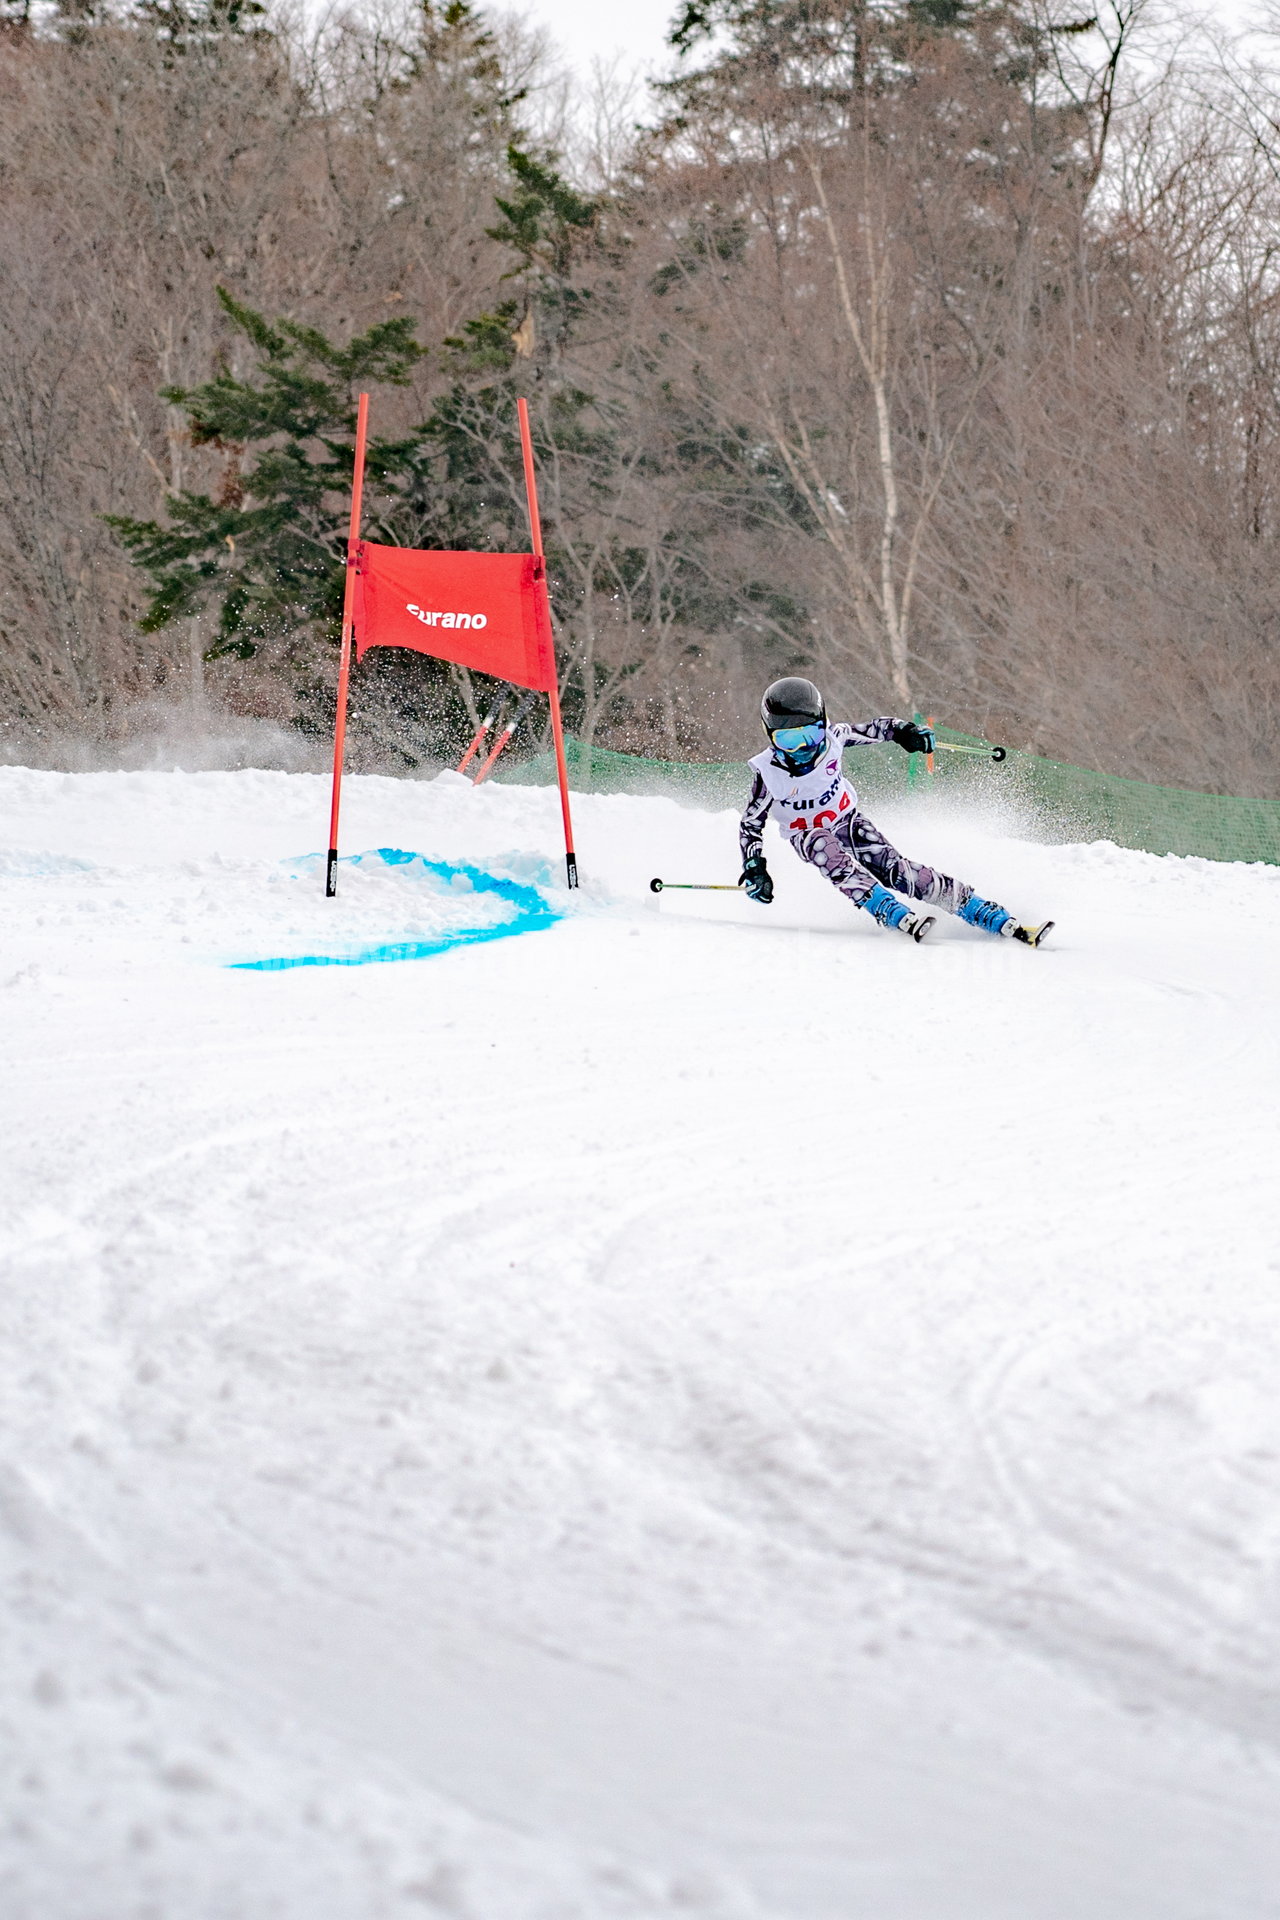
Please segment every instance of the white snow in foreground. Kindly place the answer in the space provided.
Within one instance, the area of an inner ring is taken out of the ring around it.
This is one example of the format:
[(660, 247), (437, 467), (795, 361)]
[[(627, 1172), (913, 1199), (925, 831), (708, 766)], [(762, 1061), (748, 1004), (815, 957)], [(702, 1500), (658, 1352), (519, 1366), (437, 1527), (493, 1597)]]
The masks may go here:
[(725, 1920), (1253, 1920), (1280, 1915), (1280, 1373), (1275, 990), (1280, 871), (1014, 841), (961, 816), (885, 813), (902, 844), (1060, 931), (1040, 954), (945, 923), (923, 948), (877, 930), (774, 842), (778, 903), (647, 891), (648, 878), (734, 879), (735, 820), (649, 799), (577, 799), (583, 893), (561, 893), (555, 793), (460, 782), (349, 781), (344, 850), (396, 847), (544, 886), (566, 914), (553, 928), (404, 964), (247, 974), (225, 962), (426, 936), (505, 909), (400, 867), (344, 867), (336, 903), (294, 861), (324, 845), (325, 782), (281, 773), (56, 775), (0, 770), (3, 1244), (0, 1248), (0, 1914), (12, 1920), (358, 1920), (437, 1913), (481, 1920), (696, 1916)]

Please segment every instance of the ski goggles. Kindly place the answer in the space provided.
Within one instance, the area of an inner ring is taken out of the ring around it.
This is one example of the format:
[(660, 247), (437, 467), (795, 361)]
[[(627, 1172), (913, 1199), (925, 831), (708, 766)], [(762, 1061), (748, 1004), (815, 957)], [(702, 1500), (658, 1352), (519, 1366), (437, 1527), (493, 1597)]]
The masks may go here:
[(772, 732), (769, 737), (776, 750), (787, 754), (796, 754), (811, 750), (818, 752), (824, 743), (826, 732), (824, 724), (818, 723), (800, 727), (781, 728)]

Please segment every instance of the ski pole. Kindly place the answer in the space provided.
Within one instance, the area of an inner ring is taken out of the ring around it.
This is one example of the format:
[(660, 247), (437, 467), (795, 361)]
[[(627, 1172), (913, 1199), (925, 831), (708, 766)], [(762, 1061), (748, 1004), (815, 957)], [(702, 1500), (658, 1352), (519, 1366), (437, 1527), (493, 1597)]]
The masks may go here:
[(533, 693), (527, 693), (517, 706), (512, 716), (505, 724), (494, 746), (475, 777), (473, 784), (478, 785), (484, 781), (499, 756), (506, 746), (534, 699)]
[(950, 752), (988, 758), (997, 763), (1003, 762), (1007, 757), (1007, 750), (1004, 746), (983, 747), (945, 742), (938, 739), (935, 743), (935, 751)]
[(650, 881), (650, 890), (657, 894), (665, 889), (738, 891), (742, 885), (741, 881), (732, 884), (724, 883), (676, 883), (655, 878)]
[(485, 714), (464, 755), (455, 771), (463, 773), (482, 745), (497, 716), (506, 698), (505, 689), (499, 696), (490, 710)]

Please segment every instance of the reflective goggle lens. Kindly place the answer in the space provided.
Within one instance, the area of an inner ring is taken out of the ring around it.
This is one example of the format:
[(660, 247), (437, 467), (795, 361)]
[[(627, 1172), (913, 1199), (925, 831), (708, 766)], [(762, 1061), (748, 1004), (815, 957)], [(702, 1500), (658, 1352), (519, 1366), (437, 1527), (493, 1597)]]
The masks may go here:
[(770, 737), (775, 748), (784, 753), (795, 753), (811, 748), (821, 748), (825, 738), (825, 727), (819, 723), (802, 727), (784, 728), (774, 731)]

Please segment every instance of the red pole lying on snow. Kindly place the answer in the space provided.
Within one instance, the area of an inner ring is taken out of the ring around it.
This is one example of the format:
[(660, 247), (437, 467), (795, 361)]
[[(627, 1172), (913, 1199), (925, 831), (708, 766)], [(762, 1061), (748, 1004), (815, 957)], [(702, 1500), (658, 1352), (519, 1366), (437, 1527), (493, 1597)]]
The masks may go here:
[(337, 699), (330, 822), (325, 891), (326, 897), (336, 896), (338, 848), (338, 829), (353, 628), (356, 567), (360, 529), (368, 413), (368, 394), (359, 395), (355, 448), (352, 498), (347, 549), (340, 664)]
[[(565, 838), (567, 882), (570, 889), (579, 886), (571, 820), (567, 772), (557, 678), (554, 666), (548, 691)], [(522, 395), (517, 403), (533, 551), (538, 563), (537, 576), (550, 620), (545, 573), (545, 568), (527, 402)]]

